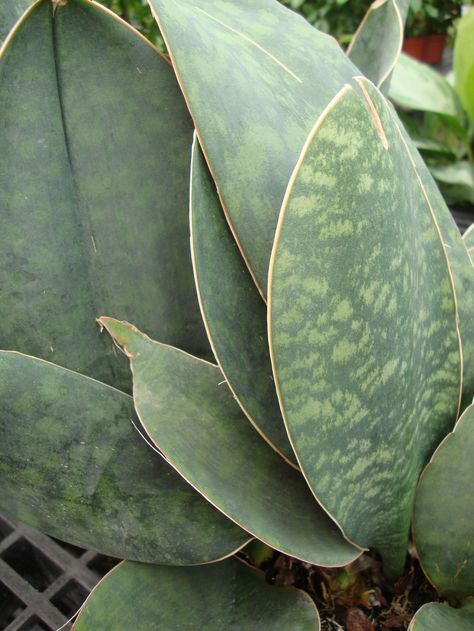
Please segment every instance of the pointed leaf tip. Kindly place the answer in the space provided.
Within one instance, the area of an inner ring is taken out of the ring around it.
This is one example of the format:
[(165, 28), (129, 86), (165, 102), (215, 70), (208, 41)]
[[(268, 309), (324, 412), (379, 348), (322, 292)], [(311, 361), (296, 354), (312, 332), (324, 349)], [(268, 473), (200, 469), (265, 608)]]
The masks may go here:
[(105, 328), (115, 342), (128, 357), (132, 357), (136, 346), (134, 343), (137, 339), (147, 337), (134, 326), (126, 321), (122, 321), (106, 316), (101, 316), (97, 321), (102, 330)]

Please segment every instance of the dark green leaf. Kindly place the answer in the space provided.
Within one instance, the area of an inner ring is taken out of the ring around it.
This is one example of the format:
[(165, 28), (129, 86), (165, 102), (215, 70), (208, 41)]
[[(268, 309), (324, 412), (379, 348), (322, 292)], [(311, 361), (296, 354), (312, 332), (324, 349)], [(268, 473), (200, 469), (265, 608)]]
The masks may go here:
[(0, 47), (1, 47), (5, 39), (10, 31), (21, 16), (33, 2), (33, 0), (3, 0), (0, 3)]
[(120, 317), (133, 318), (146, 330), (171, 343), (202, 353), (208, 348), (195, 293), (189, 249), (188, 204), (190, 146), (193, 127), (169, 64), (138, 34), (99, 5), (83, 0), (69, 0), (66, 6), (58, 6), (53, 20), (51, 1), (41, 2), (19, 25), (0, 58), (0, 177), (2, 225), (0, 256), (0, 315), (1, 323), (0, 346), (44, 358), (124, 389), (130, 383), (126, 362), (117, 362), (112, 344), (98, 334), (95, 318), (105, 311)]
[(119, 557), (158, 563), (183, 564), (200, 563), (220, 558), (243, 546), (250, 536), (221, 515), (185, 482), (162, 458), (148, 447), (131, 424), (134, 417), (132, 397), (97, 381), (38, 359), (12, 352), (1, 351), (0, 359), (0, 510), (49, 534), (77, 545)]
[(268, 265), (279, 211), (286, 186), (304, 141), (315, 119), (338, 91), (357, 71), (334, 40), (311, 27), (304, 19), (274, 0), (175, 0), (148, 0), (156, 14), (193, 117), (204, 152), (208, 160), (234, 233), (262, 292), (266, 293)]
[(453, 432), (446, 437), (437, 450), (421, 476), (416, 495), (413, 522), (414, 541), (421, 564), (430, 581), (445, 595), (459, 597), (474, 596), (474, 457), (474, 404), (464, 412)]
[(408, 631), (471, 631), (474, 627), (474, 600), (467, 600), (460, 609), (455, 609), (444, 604), (436, 603), (430, 603), (426, 604), (419, 609), (415, 615), (409, 627)]
[(93, 591), (83, 608), (74, 626), (74, 631), (117, 631), (121, 629), (141, 631), (242, 631), (320, 631), (319, 618), (315, 605), (307, 594), (293, 588), (274, 587), (267, 584), (263, 573), (247, 566), (236, 559), (229, 559), (220, 563), (202, 567), (186, 568), (151, 566), (126, 561), (112, 570)]

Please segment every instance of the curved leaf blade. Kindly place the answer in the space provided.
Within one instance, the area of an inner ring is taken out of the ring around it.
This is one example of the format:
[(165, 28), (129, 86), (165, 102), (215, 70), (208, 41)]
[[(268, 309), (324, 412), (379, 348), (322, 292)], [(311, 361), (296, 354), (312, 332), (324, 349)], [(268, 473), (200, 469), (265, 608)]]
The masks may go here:
[(198, 3), (188, 0), (148, 0), (155, 13), (196, 126), (201, 145), (207, 158), (232, 230), (262, 294), (266, 293), (267, 271), (279, 211), (286, 186), (303, 143), (315, 119), (344, 83), (358, 72), (333, 39), (317, 31), (303, 19), (274, 0), (202, 0)]
[(242, 259), (228, 228), (214, 185), (196, 138), (195, 138), (192, 161), (190, 219), (192, 256), (198, 294), (203, 317), (216, 358), (229, 386), (246, 415), (265, 440), (289, 462), (294, 463), (295, 457), (287, 436), (280, 410), (274, 383), (269, 352), (266, 325), (266, 307), (260, 296)]
[(32, 4), (32, 0), (4, 0), (0, 5), (0, 47), (1, 47), (10, 31), (14, 26), (17, 21), (28, 8)]
[(97, 4), (82, 0), (71, 0), (64, 6), (58, 6), (53, 19), (51, 1), (40, 2), (18, 26), (0, 58), (0, 126), (2, 235), (0, 252), (1, 322), (0, 347), (18, 350), (65, 366), (123, 389), (130, 386), (127, 362), (118, 362), (113, 345), (100, 336), (94, 321), (104, 310), (119, 317), (134, 318), (143, 328), (175, 344), (203, 354), (208, 347), (195, 292), (188, 238), (189, 153), (193, 127), (169, 64), (132, 29)]
[(100, 321), (131, 360), (135, 409), (148, 435), (182, 476), (224, 514), (268, 545), (287, 554), (318, 565), (345, 565), (358, 556), (360, 551), (345, 541), (336, 526), (315, 502), (300, 473), (283, 461), (257, 434), (242, 414), (225, 383), (218, 367), (171, 347), (152, 341), (130, 324), (103, 317)]
[(468, 600), (459, 609), (455, 609), (444, 604), (436, 603), (429, 603), (422, 606), (416, 613), (410, 624), (408, 631), (471, 631), (474, 626), (474, 601)]
[(461, 598), (474, 595), (474, 556), (472, 546), (474, 531), (474, 462), (472, 456), (474, 449), (474, 405), (471, 405), (460, 418), (453, 432), (446, 437), (437, 450), (421, 476), (416, 495), (413, 518), (413, 532), (416, 547), (423, 569), (430, 580), (442, 594)]
[(132, 628), (138, 631), (150, 631), (154, 629), (189, 631), (201, 629), (208, 631), (252, 631), (259, 628), (268, 631), (320, 631), (318, 611), (308, 595), (298, 589), (269, 586), (266, 582), (262, 573), (233, 558), (210, 566), (187, 568), (149, 566), (125, 561), (112, 570), (95, 588), (84, 605), (74, 626), (74, 631), (88, 631), (95, 629), (114, 631), (119, 628)]
[(474, 268), (474, 224), (471, 225), (466, 231), (463, 236), (463, 241), (465, 245), (469, 255)]
[(276, 236), (269, 282), (269, 336), (276, 382), (287, 427), (298, 461), (316, 497), (335, 519), (351, 542), (380, 549), (388, 572), (395, 575), (403, 570), (411, 511), (417, 478), (430, 454), (455, 421), (460, 392), (461, 364), (456, 307), (445, 251), (433, 217), (416, 176), (407, 171), (408, 156), (392, 114), (381, 94), (363, 77), (357, 89), (346, 86), (318, 122), (307, 142), (288, 189)]
[(208, 562), (233, 553), (247, 542), (250, 536), (221, 515), (185, 482), (162, 458), (148, 447), (130, 423), (134, 417), (132, 397), (115, 389), (79, 374), (41, 360), (12, 352), (0, 351), (0, 510), (51, 535), (80, 546), (114, 556), (155, 563), (188, 564)]
[(455, 84), (456, 90), (460, 97), (462, 103), (471, 120), (474, 121), (474, 17), (474, 13), (470, 10), (457, 24), (454, 48), (454, 57), (453, 61), (454, 67)]
[(409, 0), (375, 0), (369, 8), (353, 38), (347, 51), (349, 58), (362, 72), (366, 77), (379, 87), (388, 80), (400, 54), (402, 47), (404, 26)]

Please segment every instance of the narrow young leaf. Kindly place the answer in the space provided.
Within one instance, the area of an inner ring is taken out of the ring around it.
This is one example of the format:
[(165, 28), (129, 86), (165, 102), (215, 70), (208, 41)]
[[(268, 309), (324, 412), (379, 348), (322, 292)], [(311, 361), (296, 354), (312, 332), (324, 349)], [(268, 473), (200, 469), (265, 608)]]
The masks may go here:
[(266, 441), (290, 462), (294, 463), (295, 459), (281, 415), (274, 383), (268, 346), (266, 323), (266, 307), (254, 284), (229, 230), (214, 185), (198, 143), (195, 137), (192, 161), (190, 225), (193, 264), (202, 313), (213, 348), (214, 354), (229, 385), (246, 415)]

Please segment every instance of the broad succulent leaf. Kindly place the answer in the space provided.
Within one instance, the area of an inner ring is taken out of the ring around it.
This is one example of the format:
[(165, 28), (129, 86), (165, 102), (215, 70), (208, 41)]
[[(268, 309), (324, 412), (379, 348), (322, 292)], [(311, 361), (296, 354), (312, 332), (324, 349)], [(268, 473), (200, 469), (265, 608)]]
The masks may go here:
[(3, 0), (0, 4), (0, 47), (1, 47), (10, 31), (14, 26), (17, 21), (33, 2), (30, 0)]
[(192, 161), (190, 219), (191, 231), (192, 256), (198, 294), (204, 320), (215, 356), (228, 383), (247, 417), (268, 442), (273, 447), (287, 460), (294, 463), (295, 459), (281, 415), (274, 383), (268, 345), (266, 322), (266, 307), (256, 288), (237, 248), (225, 220), (216, 190), (198, 143), (195, 138)]
[(316, 118), (345, 82), (358, 72), (333, 38), (319, 32), (300, 17), (274, 0), (200, 0), (199, 4), (191, 0), (149, 0), (167, 44), (173, 64), (194, 120), (200, 141), (218, 188), (224, 208), (237, 241), (262, 293), (266, 293), (268, 264), (278, 215), (286, 186), (303, 144)]
[(463, 377), (462, 390), (463, 394), (462, 405), (462, 410), (473, 401), (474, 393), (474, 268), (458, 228), (432, 176), (425, 163), (411, 142), (403, 127), (399, 122), (399, 128), (417, 176), (420, 180), (423, 192), (435, 216), (445, 246), (454, 285), (460, 331), (462, 344)]
[(474, 526), (474, 404), (463, 413), (452, 433), (448, 435), (438, 448), (421, 476), (416, 495), (413, 519), (413, 531), (416, 548), (423, 568), (428, 578), (442, 594), (459, 598), (474, 595), (474, 552), (473, 548)]
[(415, 615), (410, 624), (408, 631), (471, 631), (474, 627), (474, 600), (468, 600), (459, 608), (453, 608), (445, 604), (435, 603), (428, 603), (421, 607)]
[(268, 446), (250, 425), (235, 402), (218, 367), (171, 347), (152, 341), (127, 323), (101, 317), (100, 321), (131, 360), (135, 409), (149, 437), (184, 478), (229, 518), (271, 547), (303, 560), (322, 566), (345, 565), (358, 556), (360, 551), (344, 540), (336, 526), (315, 502), (301, 474), (289, 465)]
[(273, 251), (269, 285), (269, 335), (280, 402), (297, 458), (314, 494), (342, 528), (348, 539), (359, 545), (379, 548), (389, 574), (397, 574), (403, 570), (413, 498), (417, 479), (430, 454), (455, 421), (461, 382), (460, 342), (452, 280), (442, 240), (390, 108), (381, 94), (363, 77), (356, 87), (346, 86), (315, 125), (293, 175), (283, 205)]
[(401, 52), (403, 40), (404, 24), (410, 0), (374, 0), (354, 36), (348, 49), (347, 53), (352, 62), (361, 70), (363, 74), (375, 84), (385, 90), (388, 85), (393, 69)]
[(267, 584), (263, 573), (248, 566), (233, 557), (218, 564), (188, 568), (152, 566), (130, 562), (122, 562), (108, 574), (93, 591), (84, 605), (74, 626), (74, 631), (133, 629), (137, 631), (163, 630), (170, 631), (194, 631), (199, 628), (208, 631), (253, 631), (260, 629), (267, 631), (320, 631), (319, 616), (313, 601), (307, 594), (294, 588), (275, 587)]
[(50, 0), (38, 3), (19, 24), (0, 57), (0, 124), (2, 243), (0, 251), (1, 321), (0, 348), (13, 349), (46, 359), (124, 389), (130, 381), (126, 362), (117, 360), (114, 347), (99, 335), (94, 319), (106, 310), (113, 315), (135, 319), (145, 330), (159, 335), (166, 341), (203, 354), (209, 349), (196, 298), (188, 242), (189, 159), (193, 127), (170, 66), (139, 34), (99, 5), (83, 0), (71, 0), (64, 6), (57, 6), (53, 19)]
[(402, 53), (399, 57), (394, 69), (390, 82), (389, 97), (398, 105), (404, 108), (421, 111), (434, 112), (446, 116), (455, 121), (459, 118), (461, 110), (456, 93), (446, 79), (428, 65), (420, 62), (407, 55)]
[(474, 13), (470, 11), (456, 24), (456, 35), (454, 49), (454, 68), (455, 84), (456, 90), (460, 97), (462, 103), (471, 120), (474, 121)]
[(232, 553), (251, 537), (224, 517), (197, 493), (156, 453), (148, 446), (133, 427), (131, 421), (134, 417), (132, 398), (116, 389), (58, 366), (14, 352), (0, 351), (0, 511), (70, 543), (118, 557), (158, 563), (191, 564), (212, 561)]

